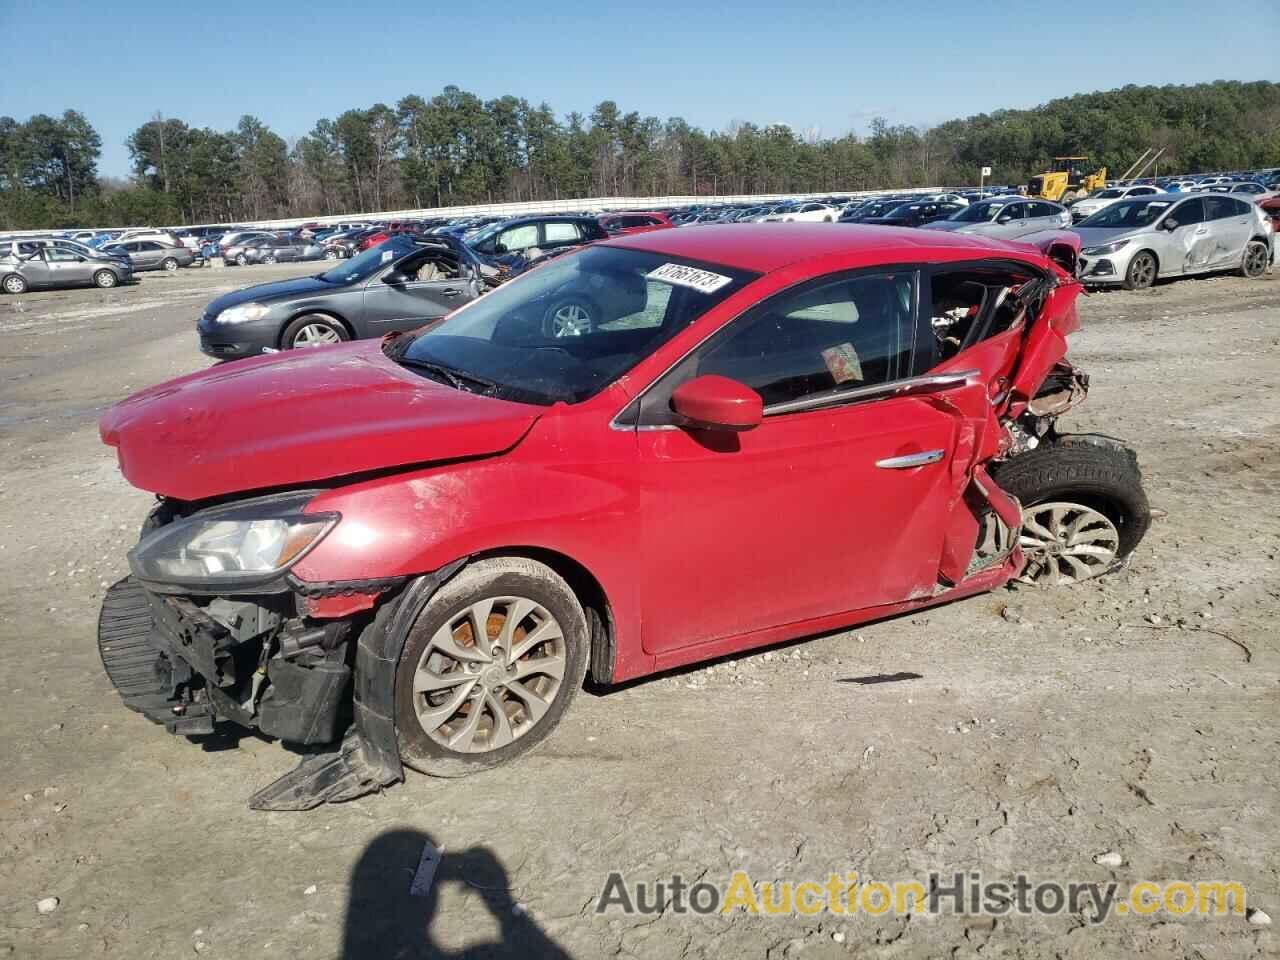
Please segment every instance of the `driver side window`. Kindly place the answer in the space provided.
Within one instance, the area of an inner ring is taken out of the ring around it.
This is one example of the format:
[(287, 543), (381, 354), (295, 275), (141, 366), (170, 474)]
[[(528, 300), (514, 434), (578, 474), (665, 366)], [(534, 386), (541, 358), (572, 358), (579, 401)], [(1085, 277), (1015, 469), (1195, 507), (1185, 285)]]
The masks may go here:
[(406, 275), (410, 282), (431, 282), (459, 279), (462, 272), (458, 259), (451, 251), (441, 248), (435, 248), (422, 251), (407, 258), (397, 267), (398, 271)]
[(676, 423), (670, 408), (670, 396), (675, 387), (697, 376), (713, 374), (736, 380), (759, 393), (766, 408), (836, 390), (876, 385), (912, 375), (917, 277), (913, 270), (892, 273), (848, 276), (821, 281), (776, 296), (731, 323), (700, 350), (683, 361), (643, 400), (642, 422), (647, 425)]
[(505, 231), (498, 236), (496, 246), (500, 252), (514, 253), (538, 245), (538, 229), (536, 224), (528, 224)]

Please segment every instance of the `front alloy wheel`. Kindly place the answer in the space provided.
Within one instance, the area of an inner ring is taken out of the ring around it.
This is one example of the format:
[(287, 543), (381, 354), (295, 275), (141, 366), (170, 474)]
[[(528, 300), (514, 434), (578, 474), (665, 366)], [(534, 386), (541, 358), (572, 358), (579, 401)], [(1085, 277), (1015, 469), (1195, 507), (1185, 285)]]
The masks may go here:
[(586, 305), (573, 301), (560, 304), (550, 310), (546, 323), (546, 336), (553, 338), (578, 337), (591, 333), (594, 325), (590, 310)]
[(342, 338), (336, 330), (329, 324), (321, 322), (314, 322), (302, 326), (292, 338), (291, 347), (295, 348), (323, 346), (342, 342)]
[(1145, 289), (1151, 286), (1157, 277), (1157, 266), (1154, 256), (1144, 250), (1133, 257), (1126, 272), (1125, 287), (1131, 290)]
[(179, 267), (178, 261), (174, 258), (166, 258), (161, 265), (166, 272), (173, 273), (177, 271)]
[(567, 662), (566, 642), (563, 627), (545, 607), (526, 597), (506, 596), (480, 599), (439, 626), (423, 652), (413, 679), (414, 706), (421, 729), (439, 746), (460, 753), (486, 753), (512, 744), (535, 728), (561, 693)]
[(567, 582), (548, 566), (525, 557), (490, 557), (471, 562), (433, 594), (408, 634), (396, 670), (394, 691), (396, 729), (402, 761), (409, 767), (435, 776), (461, 776), (512, 760), (532, 750), (554, 730), (584, 680), (589, 647), (587, 620), (582, 606)]
[(1019, 544), (1026, 559), (1026, 564), (1019, 579), (1023, 582), (1042, 585), (1067, 585), (1096, 577), (1111, 569), (1119, 557), (1120, 536), (1112, 521), (1097, 511), (1081, 504), (1066, 502), (1040, 503), (1024, 509)]
[(28, 287), (27, 281), (21, 276), (16, 274), (12, 274), (4, 278), (3, 287), (6, 293), (13, 294), (20, 294), (25, 293)]

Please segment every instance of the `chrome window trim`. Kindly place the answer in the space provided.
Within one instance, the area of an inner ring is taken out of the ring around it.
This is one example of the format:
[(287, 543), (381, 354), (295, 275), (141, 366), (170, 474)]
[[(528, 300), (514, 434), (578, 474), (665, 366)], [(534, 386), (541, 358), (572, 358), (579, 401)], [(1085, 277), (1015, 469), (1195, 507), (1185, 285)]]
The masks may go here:
[(931, 374), (806, 397), (766, 407), (762, 413), (765, 417), (842, 405), (874, 399), (913, 394), (924, 388), (943, 388), (966, 385), (979, 375), (977, 368), (953, 373)]

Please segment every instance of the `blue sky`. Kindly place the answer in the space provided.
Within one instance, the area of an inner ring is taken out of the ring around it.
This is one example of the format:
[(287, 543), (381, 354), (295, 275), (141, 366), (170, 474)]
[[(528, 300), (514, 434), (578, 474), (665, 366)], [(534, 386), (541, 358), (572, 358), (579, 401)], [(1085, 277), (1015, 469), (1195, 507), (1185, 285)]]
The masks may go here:
[(1130, 3), (1108, 9), (1074, 5), (1070, 25), (1053, 16), (1050, 30), (1035, 29), (1054, 6), (1041, 3), (886, 3), (742, 0), (737, 3), (498, 0), (271, 3), (236, 0), (78, 0), (0, 0), (6, 81), (0, 89), (0, 116), (82, 110), (103, 136), (102, 174), (120, 176), (130, 169), (125, 137), (157, 112), (197, 125), (230, 130), (243, 113), (253, 113), (289, 140), (307, 132), (318, 118), (416, 93), (429, 97), (451, 82), (486, 98), (509, 94), (549, 103), (561, 115), (612, 98), (625, 111), (683, 118), (703, 128), (723, 128), (736, 119), (820, 129), (824, 137), (865, 130), (872, 115), (884, 115), (895, 123), (927, 124), (1002, 107), (1027, 107), (1061, 95), (1133, 84), (1192, 83), (1217, 79), (1280, 80), (1280, 27), (1272, 1), (1234, 6), (1230, 17), (1207, 20), (1201, 2)]

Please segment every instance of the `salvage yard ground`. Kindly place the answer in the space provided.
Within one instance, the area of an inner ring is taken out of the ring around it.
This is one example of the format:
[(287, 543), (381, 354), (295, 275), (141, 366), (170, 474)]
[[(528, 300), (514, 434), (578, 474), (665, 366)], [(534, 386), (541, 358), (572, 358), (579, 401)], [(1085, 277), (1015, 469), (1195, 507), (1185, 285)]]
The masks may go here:
[[(1145, 293), (1101, 292), (1084, 300), (1071, 358), (1093, 376), (1091, 396), (1062, 426), (1124, 437), (1138, 449), (1157, 521), (1125, 572), (1068, 590), (1013, 590), (580, 697), (552, 740), (526, 761), (452, 783), (415, 775), (388, 793), (304, 814), (251, 813), (246, 797), (297, 763), (287, 750), (249, 735), (195, 743), (170, 736), (123, 708), (98, 663), (93, 634), (102, 590), (120, 576), (150, 496), (126, 486), (95, 428), (100, 410), (133, 390), (207, 365), (196, 349), (195, 319), (208, 299), (245, 284), (315, 271), (303, 265), (148, 275), (135, 287), (0, 298), (0, 925), (0, 957), (378, 958), (493, 955), (599, 957), (1195, 957), (1207, 959), (1278, 955), (1277, 932), (1239, 918), (1117, 917), (1095, 927), (1081, 917), (729, 917), (596, 915), (593, 903), (614, 869), (632, 882), (681, 876), (724, 884), (739, 867), (758, 880), (820, 880), (832, 872), (893, 881), (980, 869), (985, 879), (1116, 881), (1239, 880), (1253, 904), (1280, 918), (1280, 336), (1280, 280), (1226, 277), (1162, 284)], [(425, 897), (408, 892), (428, 841), (444, 854)], [(1092, 857), (1114, 850), (1121, 866), (1095, 865)], [(877, 683), (849, 682), (899, 673), (909, 678)]]

